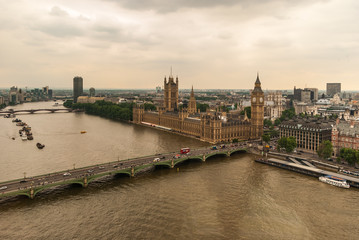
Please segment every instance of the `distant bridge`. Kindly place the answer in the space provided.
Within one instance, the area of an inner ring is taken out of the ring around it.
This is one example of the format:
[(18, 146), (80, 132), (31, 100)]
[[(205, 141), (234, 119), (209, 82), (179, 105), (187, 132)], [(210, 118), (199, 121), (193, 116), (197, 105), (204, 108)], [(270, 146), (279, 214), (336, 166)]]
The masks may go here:
[(74, 110), (70, 108), (59, 108), (57, 109), (32, 109), (20, 110), (16, 110), (10, 109), (6, 111), (0, 111), (0, 115), (10, 114), (21, 113), (28, 113), (32, 114), (38, 112), (46, 112), (50, 113), (61, 112), (79, 112), (83, 110)]
[(252, 147), (252, 143), (243, 142), (236, 144), (228, 144), (223, 148), (215, 150), (211, 150), (209, 147), (191, 150), (190, 154), (179, 154), (174, 152), (141, 157), (130, 159), (122, 160), (100, 164), (64, 171), (57, 172), (26, 178), (18, 179), (0, 183), (0, 197), (7, 197), (21, 195), (25, 195), (32, 199), (34, 198), (36, 194), (42, 190), (62, 185), (79, 184), (85, 187), (91, 182), (101, 177), (112, 175), (122, 174), (133, 177), (138, 173), (144, 170), (154, 168), (157, 166), (172, 168), (183, 162), (192, 160), (205, 162), (209, 158), (220, 155), (229, 157), (236, 152), (246, 152)]

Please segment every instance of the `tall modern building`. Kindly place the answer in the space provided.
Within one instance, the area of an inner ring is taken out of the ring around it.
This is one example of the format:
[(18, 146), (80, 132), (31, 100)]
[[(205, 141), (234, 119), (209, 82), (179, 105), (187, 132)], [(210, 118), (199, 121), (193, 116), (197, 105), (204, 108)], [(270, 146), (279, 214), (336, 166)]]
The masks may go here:
[(306, 88), (302, 89), (294, 87), (294, 100), (296, 100), (302, 102), (310, 103), (312, 101), (317, 101), (318, 99), (318, 89), (316, 88)]
[(73, 83), (73, 98), (74, 98), (73, 102), (76, 103), (77, 103), (77, 98), (83, 94), (83, 78), (78, 76), (76, 76), (75, 78), (74, 76)]
[(328, 96), (334, 96), (334, 94), (339, 93), (340, 95), (341, 91), (341, 83), (327, 83), (327, 87), (326, 92)]

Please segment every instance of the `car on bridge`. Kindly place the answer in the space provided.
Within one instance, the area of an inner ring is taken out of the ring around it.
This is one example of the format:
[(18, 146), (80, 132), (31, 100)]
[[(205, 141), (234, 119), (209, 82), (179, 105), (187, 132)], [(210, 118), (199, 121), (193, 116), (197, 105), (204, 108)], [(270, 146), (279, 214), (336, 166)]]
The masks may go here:
[(95, 171), (92, 169), (87, 170), (88, 173), (91, 173)]
[(159, 162), (160, 160), (160, 158), (156, 158), (152, 161), (155, 162)]
[(1, 188), (0, 186), (0, 190), (4, 190), (7, 189), (7, 186), (2, 186)]
[(64, 176), (71, 176), (71, 173), (67, 172), (62, 175)]

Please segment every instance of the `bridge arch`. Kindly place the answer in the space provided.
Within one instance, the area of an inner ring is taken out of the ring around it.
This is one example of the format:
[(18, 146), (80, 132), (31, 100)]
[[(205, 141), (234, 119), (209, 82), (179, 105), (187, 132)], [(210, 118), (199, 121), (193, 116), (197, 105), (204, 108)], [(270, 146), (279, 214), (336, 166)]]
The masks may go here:
[(215, 153), (211, 153), (207, 155), (205, 155), (205, 159), (207, 160), (208, 158), (212, 158), (218, 156), (229, 156), (228, 153), (229, 152), (213, 152)]
[(168, 168), (171, 168), (171, 163), (172, 165), (171, 161), (173, 160), (169, 160), (167, 161), (163, 161), (154, 163), (153, 165), (156, 169), (156, 166)]
[(189, 161), (203, 161), (203, 159), (201, 157), (197, 156), (192, 156), (194, 157), (183, 158), (179, 158), (181, 159), (174, 160), (174, 166), (175, 166), (182, 163)]
[(230, 151), (229, 155), (231, 156), (232, 155), (236, 153), (247, 153), (247, 149), (238, 149)]

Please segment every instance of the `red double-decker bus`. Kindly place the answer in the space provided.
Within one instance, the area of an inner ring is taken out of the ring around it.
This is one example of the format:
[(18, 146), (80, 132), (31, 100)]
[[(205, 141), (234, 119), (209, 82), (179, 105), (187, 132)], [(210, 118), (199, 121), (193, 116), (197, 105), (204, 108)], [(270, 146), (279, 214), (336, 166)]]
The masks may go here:
[(181, 154), (185, 154), (190, 152), (190, 148), (181, 148), (180, 152)]

